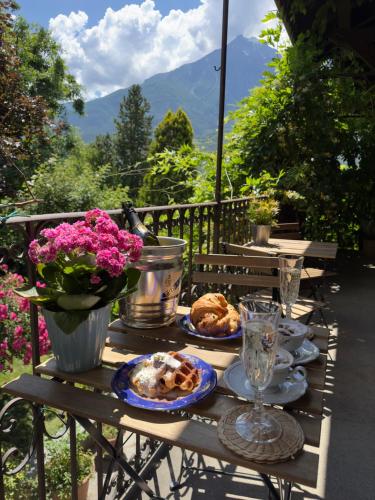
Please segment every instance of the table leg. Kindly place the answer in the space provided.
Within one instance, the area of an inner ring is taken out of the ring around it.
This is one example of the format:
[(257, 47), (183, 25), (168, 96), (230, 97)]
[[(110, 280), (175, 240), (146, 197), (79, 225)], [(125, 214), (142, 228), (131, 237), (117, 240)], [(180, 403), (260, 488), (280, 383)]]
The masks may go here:
[(140, 489), (146, 493), (150, 498), (158, 500), (164, 500), (155, 494), (147, 484), (129, 464), (97, 429), (88, 419), (74, 415), (73, 417), (78, 421), (94, 440), (97, 444), (101, 446), (130, 477), (137, 485)]

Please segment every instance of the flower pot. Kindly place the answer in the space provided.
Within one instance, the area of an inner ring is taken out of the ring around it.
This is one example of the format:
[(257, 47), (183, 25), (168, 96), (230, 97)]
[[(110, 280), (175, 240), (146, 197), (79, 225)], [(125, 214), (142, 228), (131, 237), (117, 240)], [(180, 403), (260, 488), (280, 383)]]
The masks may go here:
[(100, 309), (91, 310), (88, 317), (70, 334), (64, 333), (55, 322), (55, 313), (49, 310), (43, 309), (43, 313), (47, 326), (49, 337), (51, 341), (53, 354), (55, 356), (58, 369), (65, 372), (76, 373), (86, 371), (94, 368), (100, 365), (106, 338), (110, 314), (110, 304)]
[(271, 225), (258, 225), (254, 224), (251, 226), (252, 236), (253, 240), (256, 245), (267, 245), (271, 232)]

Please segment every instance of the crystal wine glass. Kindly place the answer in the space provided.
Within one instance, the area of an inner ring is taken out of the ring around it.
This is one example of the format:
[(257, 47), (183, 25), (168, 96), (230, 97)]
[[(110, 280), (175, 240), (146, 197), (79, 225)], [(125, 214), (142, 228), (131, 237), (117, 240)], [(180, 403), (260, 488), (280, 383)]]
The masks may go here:
[(285, 305), (287, 319), (291, 319), (292, 307), (298, 299), (299, 292), (301, 273), (304, 257), (296, 255), (279, 255), (280, 279), (280, 295), (282, 304)]
[(263, 402), (263, 391), (271, 381), (276, 357), (278, 336), (277, 329), (280, 316), (280, 305), (274, 302), (251, 299), (242, 300), (239, 306), (243, 333), (243, 347), (241, 355), (245, 371), (255, 392), (254, 405), (252, 410), (241, 415), (237, 418), (235, 427), (238, 434), (246, 440), (257, 443), (269, 443), (275, 441), (281, 434), (281, 426), (275, 419), (264, 411)]

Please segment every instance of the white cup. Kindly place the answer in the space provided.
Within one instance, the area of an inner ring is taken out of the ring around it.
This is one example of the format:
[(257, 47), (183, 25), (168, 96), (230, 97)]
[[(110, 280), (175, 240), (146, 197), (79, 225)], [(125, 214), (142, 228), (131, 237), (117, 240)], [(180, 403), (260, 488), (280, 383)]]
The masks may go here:
[(279, 323), (278, 329), (279, 337), (279, 343), (280, 347), (281, 347), (289, 352), (294, 352), (300, 348), (306, 336), (308, 330), (306, 325), (293, 320), (283, 319)]
[(304, 381), (307, 376), (306, 369), (302, 366), (297, 366), (293, 368), (292, 367), (294, 360), (293, 356), (289, 352), (284, 349), (279, 349), (277, 355), (279, 362), (275, 364), (273, 371), (273, 375), (270, 383), (266, 389), (268, 391), (277, 390), (281, 384), (285, 382), (288, 379), (292, 381)]

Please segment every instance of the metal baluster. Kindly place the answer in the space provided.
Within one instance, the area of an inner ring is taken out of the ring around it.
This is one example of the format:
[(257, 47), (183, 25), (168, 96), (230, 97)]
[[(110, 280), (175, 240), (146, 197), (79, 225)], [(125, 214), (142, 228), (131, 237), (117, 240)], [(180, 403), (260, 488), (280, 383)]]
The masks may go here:
[[(36, 405), (33, 410), (33, 422), (36, 439), (37, 467), (38, 479), (38, 498), (42, 500), (46, 499), (44, 459), (44, 452), (42, 412), (41, 406)], [(30, 321), (32, 348), (32, 362), (33, 374), (36, 375), (35, 369), (40, 363), (39, 336), (38, 325), (38, 310), (36, 306), (30, 303)], [(35, 238), (35, 229), (32, 222), (26, 222), (25, 225), (26, 235), (25, 244), (27, 249), (29, 244)], [(27, 255), (27, 267), (29, 282), (34, 285), (36, 282), (36, 272), (35, 267)]]
[[(76, 427), (75, 420), (69, 416), (70, 422), (70, 462), (71, 484), (71, 496), (72, 500), (78, 500), (78, 475), (77, 452)], [(72, 385), (74, 388), (74, 384), (69, 384)]]
[(168, 236), (170, 237), (172, 236), (172, 232), (173, 216), (173, 210), (169, 210), (167, 213), (167, 226)]
[(192, 295), (192, 271), (193, 249), (193, 234), (194, 212), (194, 208), (190, 208), (189, 211), (189, 245), (188, 272), (188, 287), (187, 294), (188, 304), (191, 305)]
[[(97, 444), (96, 445), (96, 449), (95, 466), (97, 474), (97, 487), (98, 499), (102, 493), (103, 485), (103, 451), (101, 446)], [(99, 433), (102, 434), (103, 428), (102, 424), (98, 422), (96, 425), (96, 427)], [(98, 389), (94, 389), (94, 393), (95, 392), (100, 394), (102, 392)]]
[(153, 214), (152, 212), (153, 218), (153, 231), (155, 235), (158, 235), (159, 233), (159, 226), (160, 212), (154, 212)]
[(1, 440), (0, 442), (0, 500), (5, 500), (5, 493), (3, 476), (4, 470), (3, 471), (2, 461), (2, 457)]
[(185, 214), (185, 209), (179, 209), (179, 236), (182, 240), (184, 236), (184, 232)]
[(203, 222), (204, 216), (203, 211), (203, 207), (199, 207), (198, 224), (198, 252), (201, 253), (202, 253), (203, 238)]
[(211, 253), (210, 252), (211, 236), (211, 208), (209, 207), (207, 207), (207, 254)]
[(43, 434), (44, 430), (43, 419), (42, 407), (36, 404), (33, 408), (33, 422), (36, 442), (37, 464), (38, 486), (38, 500), (45, 500), (46, 498), (45, 476), (44, 459), (44, 447)]

